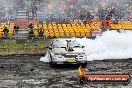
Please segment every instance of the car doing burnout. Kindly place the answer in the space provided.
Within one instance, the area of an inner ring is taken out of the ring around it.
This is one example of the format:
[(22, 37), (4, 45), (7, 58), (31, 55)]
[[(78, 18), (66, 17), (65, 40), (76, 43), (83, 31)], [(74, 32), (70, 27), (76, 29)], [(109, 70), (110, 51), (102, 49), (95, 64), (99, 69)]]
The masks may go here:
[(48, 49), (49, 57), (51, 65), (60, 64), (64, 64), (68, 63), (73, 64), (79, 64), (86, 65), (87, 63), (87, 57), (83, 48), (85, 47), (83, 46), (82, 46), (75, 40), (73, 40), (69, 39), (71, 40), (63, 39), (56, 39), (55, 41), (54, 39), (54, 43), (53, 41), (49, 47), (48, 45)]

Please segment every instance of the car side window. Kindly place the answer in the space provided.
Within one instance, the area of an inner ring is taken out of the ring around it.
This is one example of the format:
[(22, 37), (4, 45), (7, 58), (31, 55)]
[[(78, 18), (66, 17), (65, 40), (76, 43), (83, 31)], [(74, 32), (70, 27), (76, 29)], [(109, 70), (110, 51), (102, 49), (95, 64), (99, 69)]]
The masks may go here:
[(53, 41), (50, 45), (50, 47), (53, 47)]
[(57, 47), (56, 43), (54, 42), (52, 42), (50, 46), (50, 47), (55, 48)]
[(52, 46), (53, 48), (57, 48), (57, 47), (56, 43), (53, 43)]

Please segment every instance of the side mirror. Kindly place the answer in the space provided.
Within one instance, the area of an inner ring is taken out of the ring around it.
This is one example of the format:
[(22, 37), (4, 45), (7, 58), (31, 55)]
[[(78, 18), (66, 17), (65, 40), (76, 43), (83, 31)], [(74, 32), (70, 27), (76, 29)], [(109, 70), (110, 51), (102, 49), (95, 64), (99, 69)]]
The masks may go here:
[(49, 46), (45, 46), (45, 48), (49, 48)]
[(85, 48), (84, 44), (82, 47), (83, 48)]

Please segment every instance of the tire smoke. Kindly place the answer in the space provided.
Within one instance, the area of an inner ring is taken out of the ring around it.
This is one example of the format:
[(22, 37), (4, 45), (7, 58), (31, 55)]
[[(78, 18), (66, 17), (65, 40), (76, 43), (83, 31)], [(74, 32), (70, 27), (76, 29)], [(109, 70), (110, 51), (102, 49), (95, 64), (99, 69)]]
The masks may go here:
[(119, 33), (120, 32), (114, 31), (107, 31), (103, 33), (102, 36), (96, 36), (98, 37), (94, 40), (89, 39), (85, 38), (81, 39), (77, 39), (77, 42), (78, 40), (80, 44), (85, 46), (85, 51), (87, 55), (87, 60), (90, 61), (96, 60), (111, 59), (125, 59), (132, 58), (132, 32), (130, 31), (123, 31)]
[(40, 61), (48, 63), (49, 61), (50, 63), (48, 51), (47, 54), (43, 57), (40, 58)]

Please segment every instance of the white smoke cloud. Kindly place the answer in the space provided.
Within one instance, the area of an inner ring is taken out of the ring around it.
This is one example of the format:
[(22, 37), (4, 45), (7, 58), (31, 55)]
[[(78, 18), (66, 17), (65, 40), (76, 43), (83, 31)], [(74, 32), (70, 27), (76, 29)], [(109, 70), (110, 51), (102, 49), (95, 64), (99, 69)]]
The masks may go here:
[(98, 36), (95, 40), (86, 39), (86, 38), (81, 39), (77, 39), (80, 43), (81, 44), (86, 46), (85, 49), (85, 51), (87, 55), (87, 60), (89, 61), (96, 60), (111, 59), (121, 59), (132, 58), (132, 33), (131, 31), (121, 32), (121, 33), (114, 31), (106, 31), (108, 32), (104, 32), (102, 36)]
[(40, 61), (46, 62), (46, 63), (50, 62), (49, 57), (48, 51), (46, 55), (44, 56), (46, 57), (42, 57), (41, 56)]
[[(95, 40), (84, 38), (78, 39), (80, 38), (75, 38), (80, 44), (85, 46), (85, 52), (87, 55), (87, 60), (90, 61), (96, 60), (111, 59), (125, 59), (132, 58), (132, 32), (130, 31), (121, 32), (121, 33), (114, 31), (107, 31), (103, 33), (102, 36), (98, 36)], [(46, 56), (41, 58), (40, 61), (47, 62), (49, 62), (48, 54), (46, 54)]]

